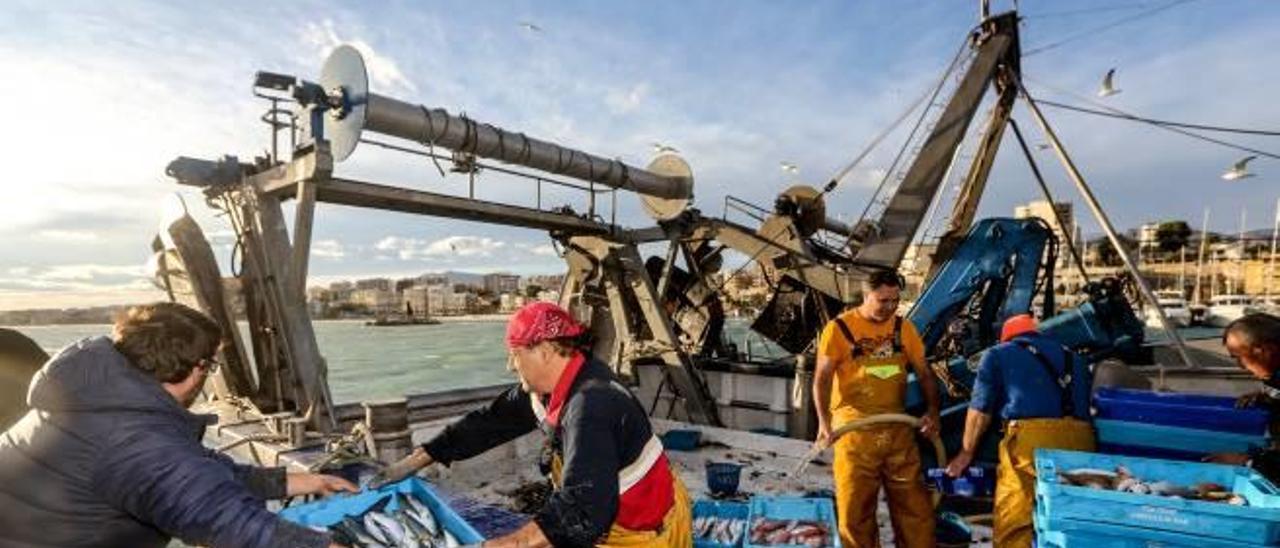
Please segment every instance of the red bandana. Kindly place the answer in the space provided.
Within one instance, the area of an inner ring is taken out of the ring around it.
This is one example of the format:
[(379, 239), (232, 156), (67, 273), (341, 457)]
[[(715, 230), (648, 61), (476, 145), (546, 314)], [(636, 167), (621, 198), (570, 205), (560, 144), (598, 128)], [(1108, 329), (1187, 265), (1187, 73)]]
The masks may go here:
[(548, 340), (580, 336), (585, 331), (584, 327), (573, 319), (569, 313), (555, 304), (547, 302), (535, 302), (522, 308), (511, 317), (507, 326), (506, 341), (508, 348), (527, 347)]

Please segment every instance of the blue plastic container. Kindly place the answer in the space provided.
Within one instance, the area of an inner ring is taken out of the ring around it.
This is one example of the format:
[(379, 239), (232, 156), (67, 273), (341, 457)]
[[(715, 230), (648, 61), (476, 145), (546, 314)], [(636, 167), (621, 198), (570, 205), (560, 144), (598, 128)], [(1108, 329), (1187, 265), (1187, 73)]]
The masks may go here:
[(701, 440), (701, 432), (697, 430), (683, 429), (674, 429), (666, 432), (660, 436), (663, 445), (666, 450), (675, 451), (692, 451), (697, 449)]
[(969, 467), (962, 476), (953, 479), (946, 475), (944, 468), (931, 468), (927, 470), (926, 475), (931, 485), (941, 493), (966, 497), (980, 496), (981, 497), (990, 496), (994, 493), (995, 473), (994, 466), (979, 465)]
[(742, 468), (742, 464), (722, 462), (707, 462), (705, 466), (707, 486), (710, 491), (715, 494), (730, 495), (735, 494), (738, 490)]
[(391, 497), (386, 509), (393, 511), (399, 509), (399, 502), (393, 494), (403, 493), (414, 497), (428, 507), (442, 526), (463, 544), (481, 543), (485, 540), (470, 524), (460, 518), (428, 484), (416, 477), (411, 477), (399, 482), (387, 485), (375, 490), (366, 490), (356, 494), (335, 496), (314, 502), (289, 507), (279, 512), (280, 517), (306, 527), (318, 526), (329, 527), (339, 522), (346, 516), (356, 517), (362, 515), (382, 500)]
[(742, 545), (750, 531), (749, 522), (750, 506), (746, 503), (713, 501), (707, 500), (697, 500), (692, 507), (692, 517), (695, 519), (708, 516), (723, 518), (740, 519), (748, 524), (741, 540), (735, 544), (726, 544), (699, 538), (694, 539), (694, 548), (736, 548)]
[[(1100, 446), (1107, 452), (1140, 456), (1153, 456), (1196, 460), (1205, 455), (1217, 453), (1247, 453), (1251, 448), (1267, 446), (1267, 438), (1263, 435), (1250, 435), (1122, 421), (1100, 419), (1094, 421)], [(1154, 452), (1142, 452), (1147, 449), (1162, 450)]]
[(1153, 392), (1153, 391), (1112, 388), (1101, 388), (1095, 394), (1095, 406), (1098, 418), (1251, 435), (1262, 435), (1266, 433), (1271, 414), (1267, 410), (1259, 408), (1235, 409), (1235, 398), (1207, 395)]
[[(826, 498), (774, 497), (753, 497), (750, 503), (750, 512), (749, 523), (753, 526), (758, 518), (781, 520), (792, 520), (813, 521), (826, 523), (830, 536), (828, 546), (840, 548), (840, 540), (837, 527), (836, 516), (832, 501)], [(747, 548), (775, 548), (779, 546), (799, 546), (797, 545), (777, 545), (755, 544), (750, 541), (749, 530), (743, 546)]]
[[(1246, 468), (1202, 463), (1192, 463), (1068, 451), (1040, 449), (1036, 451), (1035, 461), (1037, 473), (1036, 505), (1044, 520), (1073, 520), (1106, 525), (1151, 529), (1243, 543), (1264, 544), (1280, 543), (1280, 491), (1255, 471)], [(1148, 481), (1167, 481), (1183, 487), (1192, 487), (1202, 482), (1218, 483), (1246, 499), (1247, 507), (1169, 497), (1116, 492), (1062, 484), (1058, 482), (1058, 473), (1079, 469), (1113, 470), (1122, 465), (1136, 477)]]
[(1121, 526), (1074, 520), (1050, 520), (1037, 513), (1035, 520), (1037, 545), (1042, 548), (1146, 548), (1157, 547), (1180, 548), (1259, 548), (1267, 545), (1238, 542), (1227, 539), (1213, 538), (1154, 529)]

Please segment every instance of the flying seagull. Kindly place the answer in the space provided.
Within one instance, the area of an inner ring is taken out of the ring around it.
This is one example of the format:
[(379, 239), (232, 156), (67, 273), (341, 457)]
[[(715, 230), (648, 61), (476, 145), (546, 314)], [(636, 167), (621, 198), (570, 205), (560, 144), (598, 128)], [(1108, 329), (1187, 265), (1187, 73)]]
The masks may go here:
[(779, 163), (782, 170), (793, 174), (798, 173), (799, 169), (797, 165), (793, 163), (784, 161)]
[(655, 154), (678, 153), (679, 151), (674, 147), (657, 142), (653, 142), (652, 145)]
[(523, 21), (518, 24), (523, 28), (532, 32), (542, 32), (543, 30), (541, 27), (531, 22)]
[(1116, 69), (1112, 67), (1106, 74), (1102, 82), (1101, 87), (1097, 93), (1097, 97), (1107, 97), (1120, 92), (1121, 90), (1115, 88), (1113, 81)]
[(1252, 155), (1244, 158), (1238, 161), (1228, 170), (1221, 175), (1222, 179), (1230, 181), (1242, 179), (1254, 176), (1254, 174), (1247, 171), (1247, 164), (1257, 157)]
[(1038, 143), (1035, 147), (1039, 150), (1046, 150), (1052, 147), (1049, 143)]

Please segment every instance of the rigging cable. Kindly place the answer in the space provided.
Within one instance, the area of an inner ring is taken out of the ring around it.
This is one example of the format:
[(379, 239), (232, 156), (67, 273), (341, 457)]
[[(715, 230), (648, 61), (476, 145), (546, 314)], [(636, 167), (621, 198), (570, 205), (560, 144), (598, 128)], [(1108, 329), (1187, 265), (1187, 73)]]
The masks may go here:
[(1117, 112), (1112, 112), (1056, 102), (1040, 98), (1037, 103), (1057, 108), (1109, 117), (1165, 126), (1216, 132), (1268, 136), (1280, 136), (1280, 131), (1252, 129), (1168, 121)]
[[(1032, 82), (1038, 85), (1063, 94), (1069, 95), (1122, 117), (1126, 117), (1131, 120), (1200, 140), (1226, 147), (1275, 159), (1280, 159), (1280, 154), (1270, 152), (1207, 136), (1171, 125), (1147, 120), (1132, 114), (1098, 102), (1071, 91), (1047, 84), (1028, 77), (1024, 74), (1022, 78), (1026, 81)], [(1036, 99), (1037, 104), (1041, 101)]]
[(1158, 13), (1196, 0), (1175, 0), (1110, 22), (1069, 36), (1054, 42), (1025, 51), (1021, 56), (1026, 57), (1051, 50), (1066, 44), (1121, 25), (1140, 19), (1154, 15)]

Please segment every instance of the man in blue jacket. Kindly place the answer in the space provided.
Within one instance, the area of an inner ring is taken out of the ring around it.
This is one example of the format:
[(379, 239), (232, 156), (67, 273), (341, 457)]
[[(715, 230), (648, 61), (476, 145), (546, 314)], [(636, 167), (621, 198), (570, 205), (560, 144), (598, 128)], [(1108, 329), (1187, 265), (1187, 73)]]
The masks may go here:
[(1090, 416), (1089, 399), (1092, 382), (1088, 364), (1055, 340), (1039, 332), (1034, 317), (1024, 314), (1010, 317), (1002, 327), (1000, 344), (986, 351), (980, 363), (966, 420), (962, 451), (948, 464), (947, 473), (954, 478), (963, 472), (973, 459), (979, 441), (995, 416), (1003, 420), (1004, 435), (1000, 444), (993, 518), (995, 546), (1026, 548), (1032, 547), (1032, 518), (1035, 490), (1034, 451), (1039, 448), (1094, 451), (1096, 442)]
[(67, 347), (45, 365), (32, 380), (27, 399), (32, 410), (0, 436), (0, 546), (164, 547), (174, 536), (190, 544), (218, 547), (332, 547), (328, 535), (286, 522), (265, 509), (264, 499), (358, 490), (349, 481), (317, 474), (286, 474), (285, 469), (242, 466), (200, 444), (209, 418), (187, 411), (216, 365), (213, 360), (222, 335), (216, 322), (189, 308), (169, 302), (133, 307), (115, 323), (113, 337), (86, 338)]

